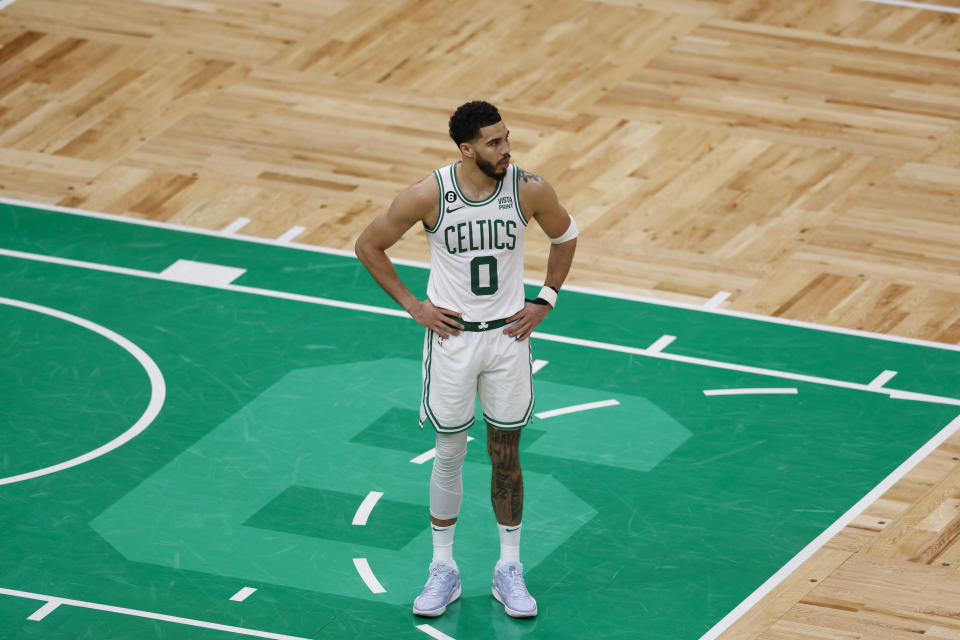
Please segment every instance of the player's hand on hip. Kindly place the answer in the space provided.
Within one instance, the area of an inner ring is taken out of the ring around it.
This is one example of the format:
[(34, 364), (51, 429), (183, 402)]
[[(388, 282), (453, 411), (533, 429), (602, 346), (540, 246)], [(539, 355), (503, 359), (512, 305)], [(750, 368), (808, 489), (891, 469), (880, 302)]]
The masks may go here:
[(421, 325), (436, 332), (439, 336), (445, 339), (459, 334), (463, 327), (457, 320), (462, 317), (461, 313), (436, 306), (428, 299), (419, 302), (410, 312), (411, 316)]
[(530, 302), (525, 302), (524, 309), (517, 313), (507, 319), (510, 324), (503, 330), (505, 334), (519, 341), (522, 341), (530, 337), (535, 328), (543, 321), (551, 307), (546, 304), (537, 304)]

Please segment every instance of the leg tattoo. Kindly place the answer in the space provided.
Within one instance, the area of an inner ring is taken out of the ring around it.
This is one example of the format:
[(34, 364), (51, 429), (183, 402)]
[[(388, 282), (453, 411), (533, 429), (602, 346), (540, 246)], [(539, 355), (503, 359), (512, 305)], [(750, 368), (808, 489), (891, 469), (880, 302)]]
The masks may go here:
[(492, 464), (491, 499), (498, 523), (511, 526), (520, 524), (522, 518), (523, 498), (523, 481), (519, 458), (519, 450), (520, 430), (501, 430), (487, 424), (488, 451)]

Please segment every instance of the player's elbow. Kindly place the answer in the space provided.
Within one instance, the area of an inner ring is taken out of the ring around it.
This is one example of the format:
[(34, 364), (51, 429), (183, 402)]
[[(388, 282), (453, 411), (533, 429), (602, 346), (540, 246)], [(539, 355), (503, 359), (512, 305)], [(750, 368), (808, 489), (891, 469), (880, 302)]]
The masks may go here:
[(377, 246), (368, 230), (364, 231), (356, 240), (354, 246), (354, 251), (359, 260), (365, 265), (369, 264), (375, 253), (379, 252), (384, 253), (383, 249)]
[(360, 234), (356, 240), (354, 246), (354, 251), (359, 260), (363, 263), (366, 264), (369, 255), (370, 247), (369, 239), (367, 237), (367, 233), (365, 232)]

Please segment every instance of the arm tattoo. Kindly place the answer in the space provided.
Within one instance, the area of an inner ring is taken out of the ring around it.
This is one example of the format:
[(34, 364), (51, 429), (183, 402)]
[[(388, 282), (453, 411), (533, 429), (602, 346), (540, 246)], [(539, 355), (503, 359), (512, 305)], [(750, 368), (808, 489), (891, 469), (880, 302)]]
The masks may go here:
[(536, 182), (540, 182), (541, 178), (537, 175), (520, 168), (518, 168), (518, 177), (525, 182), (533, 181)]

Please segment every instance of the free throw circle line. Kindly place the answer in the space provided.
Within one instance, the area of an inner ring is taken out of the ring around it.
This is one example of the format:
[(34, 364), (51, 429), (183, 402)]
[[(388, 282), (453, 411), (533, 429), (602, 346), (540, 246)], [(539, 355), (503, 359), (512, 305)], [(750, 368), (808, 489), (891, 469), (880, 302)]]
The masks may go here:
[(362, 526), (366, 525), (369, 517), (378, 500), (383, 496), (383, 492), (370, 491), (359, 507), (353, 518), (352, 525)]
[(39, 305), (9, 298), (0, 297), (0, 305), (7, 305), (51, 316), (82, 327), (100, 335), (115, 343), (133, 356), (146, 371), (151, 385), (151, 398), (145, 411), (133, 426), (116, 438), (96, 449), (64, 462), (40, 469), (0, 479), (0, 485), (11, 484), (58, 472), (93, 460), (120, 447), (144, 431), (156, 418), (164, 404), (166, 392), (165, 380), (158, 366), (143, 350), (126, 338), (96, 323), (62, 311)]
[(357, 571), (363, 581), (372, 593), (377, 594), (386, 592), (386, 590), (374, 575), (367, 559), (365, 558), (354, 558), (353, 561)]

